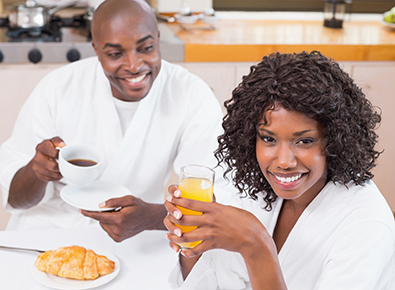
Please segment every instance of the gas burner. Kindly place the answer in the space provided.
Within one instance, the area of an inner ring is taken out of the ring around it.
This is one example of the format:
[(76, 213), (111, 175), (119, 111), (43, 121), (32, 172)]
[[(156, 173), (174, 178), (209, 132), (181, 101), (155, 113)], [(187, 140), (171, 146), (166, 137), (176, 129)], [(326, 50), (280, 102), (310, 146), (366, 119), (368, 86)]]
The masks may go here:
[(62, 42), (62, 34), (58, 26), (50, 26), (52, 27), (34, 28), (22, 28), (10, 29), (7, 34), (10, 38), (10, 42)]

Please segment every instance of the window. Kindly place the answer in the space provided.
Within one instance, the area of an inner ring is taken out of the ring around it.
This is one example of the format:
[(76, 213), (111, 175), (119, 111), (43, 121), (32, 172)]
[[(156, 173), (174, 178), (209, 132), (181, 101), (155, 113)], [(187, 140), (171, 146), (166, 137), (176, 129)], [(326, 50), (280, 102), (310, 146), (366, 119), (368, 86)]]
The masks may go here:
[[(213, 8), (218, 11), (323, 11), (324, 4), (324, 0), (241, 0), (213, 0)], [(351, 8), (353, 13), (383, 13), (395, 6), (395, 0), (353, 0)]]

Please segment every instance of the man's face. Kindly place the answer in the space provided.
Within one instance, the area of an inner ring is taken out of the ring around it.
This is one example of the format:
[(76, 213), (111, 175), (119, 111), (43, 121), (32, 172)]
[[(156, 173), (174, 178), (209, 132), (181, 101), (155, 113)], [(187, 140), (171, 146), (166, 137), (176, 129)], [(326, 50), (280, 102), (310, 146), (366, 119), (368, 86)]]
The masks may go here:
[(149, 92), (160, 70), (161, 64), (161, 55), (159, 45), (159, 33), (154, 22), (148, 20), (144, 20), (143, 16), (124, 17), (120, 16), (110, 21), (101, 22), (95, 24), (92, 43), (96, 53), (107, 77), (109, 79), (113, 96), (124, 101), (139, 101), (145, 97)]

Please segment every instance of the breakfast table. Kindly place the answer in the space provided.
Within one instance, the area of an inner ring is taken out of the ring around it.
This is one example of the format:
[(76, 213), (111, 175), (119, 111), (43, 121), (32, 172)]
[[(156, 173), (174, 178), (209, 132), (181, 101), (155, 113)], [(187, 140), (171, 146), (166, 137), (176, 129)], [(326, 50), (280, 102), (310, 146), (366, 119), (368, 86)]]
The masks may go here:
[[(111, 281), (93, 288), (98, 290), (105, 289), (114, 289), (163, 290), (170, 289), (168, 282), (168, 277), (176, 262), (176, 254), (172, 251), (164, 237), (165, 231), (146, 231), (119, 243), (114, 242), (98, 225), (86, 228), (20, 231), (0, 231), (0, 245), (5, 246), (27, 248), (43, 250), (55, 250), (61, 247), (76, 245), (92, 249), (99, 254), (104, 251), (116, 257), (119, 261), (119, 272)], [(34, 263), (39, 253), (33, 252), (0, 249), (0, 273), (1, 289), (14, 290), (27, 289), (31, 290), (52, 289), (41, 282), (33, 275), (35, 268)], [(53, 289), (90, 289), (89, 284), (80, 282), (79, 286), (61, 286)], [(53, 276), (48, 274), (44, 275)]]

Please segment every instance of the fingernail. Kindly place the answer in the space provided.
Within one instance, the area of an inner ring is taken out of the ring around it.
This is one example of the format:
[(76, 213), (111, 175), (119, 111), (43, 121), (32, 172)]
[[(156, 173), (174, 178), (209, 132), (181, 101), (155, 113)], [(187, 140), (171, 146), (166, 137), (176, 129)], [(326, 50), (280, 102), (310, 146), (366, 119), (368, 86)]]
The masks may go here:
[(167, 197), (167, 201), (171, 202), (172, 200), (172, 196), (170, 195), (168, 196)]
[(182, 215), (181, 216), (181, 212), (177, 211), (174, 211), (173, 215), (176, 219), (180, 219)]
[(103, 202), (99, 204), (99, 207), (102, 208), (106, 206), (106, 204), (107, 203)]
[(181, 237), (182, 233), (182, 231), (181, 230), (177, 228), (177, 229), (174, 230), (174, 233), (179, 237)]
[(175, 245), (171, 245), (171, 248), (177, 253), (178, 253), (180, 249)]
[(168, 240), (169, 240), (167, 232), (164, 236), (165, 239)]
[(174, 196), (176, 197), (180, 197), (181, 196), (181, 192), (178, 188), (176, 191), (175, 189)]

